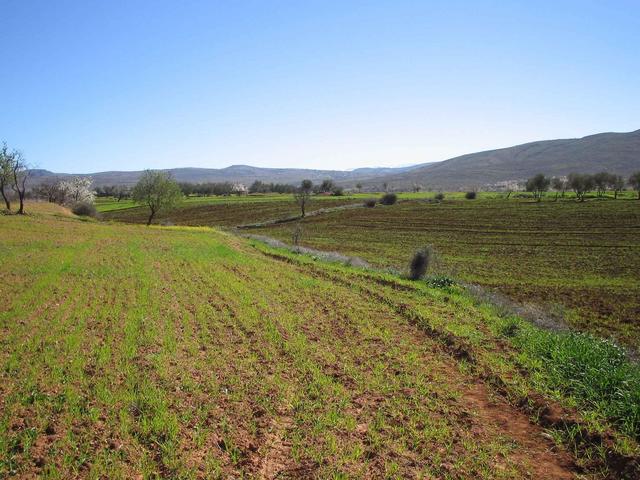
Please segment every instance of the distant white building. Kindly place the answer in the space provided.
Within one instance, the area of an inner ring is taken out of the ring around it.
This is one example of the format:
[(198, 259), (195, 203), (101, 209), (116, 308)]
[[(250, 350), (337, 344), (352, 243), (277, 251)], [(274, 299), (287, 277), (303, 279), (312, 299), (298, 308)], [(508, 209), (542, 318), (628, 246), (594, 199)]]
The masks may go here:
[(488, 185), (488, 190), (505, 191), (518, 191), (523, 189), (523, 184), (521, 180), (505, 180), (507, 181), (502, 181), (492, 184)]

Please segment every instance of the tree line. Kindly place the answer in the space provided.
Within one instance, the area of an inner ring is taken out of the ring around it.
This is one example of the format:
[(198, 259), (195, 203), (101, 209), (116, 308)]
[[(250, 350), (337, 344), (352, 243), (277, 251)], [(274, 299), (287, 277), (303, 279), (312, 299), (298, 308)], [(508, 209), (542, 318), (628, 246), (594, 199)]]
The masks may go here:
[[(249, 193), (280, 193), (295, 194), (301, 188), (290, 184), (268, 183), (257, 180), (249, 187)], [(309, 186), (310, 193), (321, 194), (328, 194), (336, 196), (340, 196), (344, 194), (344, 190), (343, 187), (337, 185), (330, 179), (325, 179), (320, 184), (314, 185), (310, 180), (306, 180), (302, 183)]]
[(567, 191), (573, 191), (579, 201), (583, 201), (588, 193), (595, 192), (597, 197), (604, 197), (607, 191), (613, 192), (615, 200), (619, 193), (624, 190), (627, 184), (634, 190), (638, 192), (638, 199), (640, 199), (640, 171), (634, 173), (627, 179), (620, 175), (615, 174), (603, 171), (595, 174), (590, 174), (572, 173), (565, 177), (548, 177), (541, 173), (529, 178), (526, 182), (526, 191), (532, 192), (536, 200), (540, 201), (545, 192), (552, 188), (556, 193), (556, 200), (559, 197), (564, 198)]

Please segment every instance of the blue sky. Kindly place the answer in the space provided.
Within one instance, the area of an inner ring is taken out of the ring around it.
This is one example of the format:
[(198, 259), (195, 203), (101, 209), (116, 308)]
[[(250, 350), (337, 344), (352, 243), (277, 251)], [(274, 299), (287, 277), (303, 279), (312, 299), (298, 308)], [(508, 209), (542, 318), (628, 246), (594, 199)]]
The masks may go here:
[(0, 17), (2, 24), (0, 91), (1, 98), (0, 138), (22, 150), (33, 165), (55, 171), (83, 173), (96, 171), (193, 166), (218, 168), (234, 164), (265, 166), (350, 169), (363, 166), (412, 164), (445, 159), (456, 155), (540, 139), (574, 137), (604, 131), (628, 131), (640, 129), (640, 2), (636, 1), (344, 1), (98, 1), (0, 0)]

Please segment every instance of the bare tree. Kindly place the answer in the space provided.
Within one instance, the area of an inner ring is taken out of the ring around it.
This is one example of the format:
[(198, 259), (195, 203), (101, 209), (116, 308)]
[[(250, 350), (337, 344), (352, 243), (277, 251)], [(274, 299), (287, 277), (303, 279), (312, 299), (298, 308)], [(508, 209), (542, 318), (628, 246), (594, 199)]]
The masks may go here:
[(296, 222), (296, 224), (292, 231), (292, 243), (294, 246), (298, 246), (303, 236), (303, 230), (302, 225), (298, 222)]
[(311, 180), (303, 180), (300, 186), (294, 194), (294, 199), (298, 205), (301, 209), (301, 217), (305, 217), (306, 211), (306, 207), (309, 203), (313, 188), (313, 184)]
[(10, 211), (11, 209), (11, 203), (7, 191), (7, 189), (11, 187), (12, 183), (12, 168), (11, 155), (8, 150), (6, 142), (5, 141), (0, 149), (0, 193), (5, 203), (6, 209)]
[(34, 194), (39, 197), (45, 199), (50, 203), (57, 203), (62, 204), (64, 203), (65, 195), (60, 186), (60, 183), (58, 179), (47, 181), (41, 183), (32, 189)]
[(2, 189), (2, 195), (8, 210), (10, 210), (10, 202), (6, 194), (5, 188), (8, 186), (17, 194), (19, 202), (18, 214), (24, 214), (24, 201), (26, 194), (26, 183), (29, 176), (29, 169), (23, 155), (20, 151), (16, 150), (9, 152), (5, 143), (0, 150), (0, 167), (2, 171)]
[(121, 185), (114, 188), (114, 196), (116, 197), (118, 202), (120, 202), (123, 198), (128, 197), (131, 193), (130, 188), (124, 185)]

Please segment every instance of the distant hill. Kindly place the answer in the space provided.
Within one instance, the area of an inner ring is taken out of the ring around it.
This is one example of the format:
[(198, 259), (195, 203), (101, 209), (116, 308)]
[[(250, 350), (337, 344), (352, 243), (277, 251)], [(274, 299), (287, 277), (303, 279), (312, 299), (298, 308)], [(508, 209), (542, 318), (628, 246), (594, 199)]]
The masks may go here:
[(523, 180), (538, 173), (557, 176), (567, 175), (572, 172), (595, 173), (602, 170), (627, 176), (634, 171), (640, 170), (640, 130), (628, 133), (603, 133), (576, 139), (566, 139), (538, 141), (506, 148), (464, 155), (440, 162), (413, 167), (410, 171), (379, 176), (362, 183), (368, 188), (379, 188), (384, 183), (395, 189), (408, 189), (416, 183), (426, 188), (448, 190), (482, 188), (501, 182)]
[[(306, 178), (316, 182), (329, 178), (349, 188), (361, 183), (365, 190), (380, 190), (385, 183), (392, 189), (410, 190), (416, 183), (426, 189), (443, 190), (476, 189), (490, 188), (500, 182), (521, 181), (538, 173), (560, 176), (573, 172), (594, 173), (603, 170), (627, 176), (634, 171), (640, 170), (640, 130), (628, 133), (602, 133), (581, 138), (538, 141), (501, 149), (468, 154), (443, 161), (398, 168), (376, 167), (355, 169), (351, 171), (284, 168), (263, 168), (244, 165), (235, 165), (220, 169), (196, 168), (176, 168), (167, 170), (179, 182), (239, 182), (249, 185), (255, 181), (295, 184)], [(95, 187), (107, 185), (134, 185), (142, 171), (108, 171), (82, 175), (92, 177)], [(62, 178), (73, 174), (55, 173), (44, 170), (32, 170), (33, 184), (55, 178)]]
[[(379, 176), (395, 173), (401, 173), (413, 167), (391, 168), (384, 167), (363, 168), (350, 171), (302, 169), (288, 168), (263, 168), (244, 165), (234, 165), (220, 169), (196, 168), (182, 168), (166, 169), (177, 181), (182, 182), (200, 183), (205, 182), (240, 182), (249, 185), (256, 180), (267, 182), (295, 184), (307, 179), (317, 182), (327, 179), (344, 182), (351, 181), (355, 184), (359, 178), (373, 179)], [(134, 185), (143, 171), (107, 171), (88, 174), (76, 174), (79, 176), (90, 176), (93, 180), (94, 187), (109, 185)], [(77, 175), (65, 173), (56, 173), (45, 170), (32, 170), (32, 178), (36, 184), (56, 178), (61, 178)]]

